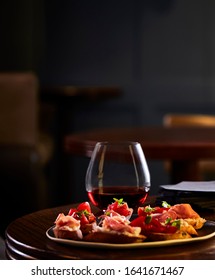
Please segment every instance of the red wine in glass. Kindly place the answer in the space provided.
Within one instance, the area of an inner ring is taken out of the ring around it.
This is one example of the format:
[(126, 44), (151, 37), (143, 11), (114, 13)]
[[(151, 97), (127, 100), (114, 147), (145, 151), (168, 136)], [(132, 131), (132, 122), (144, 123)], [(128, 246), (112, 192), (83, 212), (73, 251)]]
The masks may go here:
[(126, 141), (122, 142), (101, 142), (97, 143), (92, 154), (86, 175), (86, 191), (91, 202), (101, 210), (105, 210), (108, 205), (112, 203), (114, 198), (119, 199), (123, 198), (123, 202), (127, 202), (128, 206), (134, 208), (144, 203), (148, 195), (150, 188), (150, 175), (145, 157), (141, 145), (137, 142), (131, 142)]
[(101, 209), (106, 209), (108, 205), (114, 202), (113, 198), (119, 199), (123, 198), (123, 201), (127, 203), (129, 207), (135, 208), (139, 206), (143, 205), (148, 196), (148, 191), (147, 193), (145, 189), (140, 188), (135, 191), (135, 188), (126, 187), (126, 186), (121, 187), (115, 186), (117, 187), (103, 187), (101, 192), (101, 189), (95, 189), (90, 192), (88, 192), (88, 196), (91, 202), (96, 206)]

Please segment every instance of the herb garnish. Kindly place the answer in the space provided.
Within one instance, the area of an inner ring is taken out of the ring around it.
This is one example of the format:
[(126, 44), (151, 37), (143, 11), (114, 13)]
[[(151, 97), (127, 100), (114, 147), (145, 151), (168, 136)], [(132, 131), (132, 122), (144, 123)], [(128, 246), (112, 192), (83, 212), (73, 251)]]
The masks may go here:
[(173, 218), (169, 217), (165, 220), (165, 224), (169, 224), (172, 219)]
[(162, 206), (165, 208), (170, 208), (172, 206), (165, 201), (162, 201)]
[(144, 210), (147, 214), (148, 213), (154, 211), (154, 207), (153, 209), (150, 205), (148, 206), (146, 206)]
[(76, 212), (76, 215), (80, 218), (83, 216), (81, 215), (88, 216), (89, 216), (89, 212), (86, 210), (83, 210)]
[(145, 223), (148, 224), (151, 222), (152, 218), (152, 216), (151, 215), (147, 215), (145, 219)]
[(179, 230), (180, 228), (181, 221), (178, 219), (179, 220), (174, 220), (171, 225), (177, 227)]
[(113, 198), (113, 199), (116, 203), (117, 201), (119, 205), (123, 204), (124, 203), (123, 198), (117, 199), (118, 198)]

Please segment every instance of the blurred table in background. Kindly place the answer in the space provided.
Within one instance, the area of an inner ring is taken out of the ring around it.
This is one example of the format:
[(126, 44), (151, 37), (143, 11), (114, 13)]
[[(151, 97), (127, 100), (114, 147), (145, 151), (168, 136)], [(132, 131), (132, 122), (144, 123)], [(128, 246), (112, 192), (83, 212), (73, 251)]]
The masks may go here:
[[(53, 142), (54, 149), (52, 159), (53, 165), (51, 173), (52, 180), (51, 195), (56, 197), (57, 203), (68, 203), (65, 199), (65, 193), (59, 191), (59, 187), (63, 186), (65, 191), (69, 180), (68, 175), (69, 173), (67, 161), (67, 156), (64, 152), (63, 142), (66, 134), (74, 132), (73, 121), (76, 113), (84, 108), (88, 108), (90, 106), (94, 106), (103, 102), (122, 96), (122, 89), (117, 87), (81, 86), (41, 86), (39, 95), (41, 108), (40, 119), (40, 123), (41, 129), (47, 132), (50, 128), (50, 124), (45, 125), (48, 120), (48, 116), (47, 112), (51, 109), (54, 116), (54, 132), (52, 131), (49, 136)], [(55, 185), (53, 189), (53, 184)]]
[(120, 128), (104, 129), (70, 134), (65, 137), (65, 152), (71, 155), (76, 155), (90, 157), (96, 143), (100, 141), (135, 141), (140, 142), (147, 160), (170, 160), (172, 163), (171, 178), (171, 183), (177, 183), (183, 181), (198, 181), (202, 179), (199, 178), (198, 165), (198, 161), (201, 159), (215, 159), (215, 128), (209, 127), (164, 127), (142, 127)]
[(120, 88), (116, 87), (106, 87), (84, 86), (42, 86), (40, 90), (40, 96), (42, 100), (46, 100), (53, 101), (55, 97), (56, 98), (57, 98), (59, 102), (59, 98), (63, 98), (64, 99), (70, 97), (77, 97), (80, 99), (95, 101), (118, 97), (122, 94), (122, 90)]

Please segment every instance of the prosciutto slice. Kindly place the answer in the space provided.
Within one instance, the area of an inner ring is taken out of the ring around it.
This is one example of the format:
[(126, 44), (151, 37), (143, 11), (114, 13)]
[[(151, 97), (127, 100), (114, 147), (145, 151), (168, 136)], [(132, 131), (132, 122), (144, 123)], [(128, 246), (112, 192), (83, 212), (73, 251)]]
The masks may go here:
[(60, 238), (66, 239), (81, 240), (83, 237), (82, 231), (80, 229), (80, 221), (69, 215), (65, 215), (62, 213), (60, 213), (55, 221), (55, 226), (53, 229), (53, 230), (55, 237)]
[(173, 211), (177, 214), (177, 218), (185, 219), (192, 218), (190, 219), (195, 219), (200, 217), (192, 208), (190, 204), (177, 204), (173, 206), (169, 209)]
[(166, 211), (165, 211), (162, 213), (156, 213), (151, 215), (156, 218), (160, 223), (162, 223), (166, 221), (168, 219), (174, 220), (178, 218), (177, 214), (174, 210), (170, 209)]
[(106, 216), (103, 221), (102, 224), (102, 228), (105, 230), (115, 231), (118, 232), (123, 233), (140, 234), (141, 230), (141, 228), (139, 227), (133, 227), (129, 225), (130, 222), (125, 218), (127, 217), (121, 216), (116, 215), (114, 216)]
[(80, 222), (81, 221), (77, 220), (71, 216), (70, 215), (66, 215), (66, 216), (62, 213), (60, 213), (55, 221), (56, 226), (59, 227), (68, 227), (72, 229), (74, 231), (80, 229)]

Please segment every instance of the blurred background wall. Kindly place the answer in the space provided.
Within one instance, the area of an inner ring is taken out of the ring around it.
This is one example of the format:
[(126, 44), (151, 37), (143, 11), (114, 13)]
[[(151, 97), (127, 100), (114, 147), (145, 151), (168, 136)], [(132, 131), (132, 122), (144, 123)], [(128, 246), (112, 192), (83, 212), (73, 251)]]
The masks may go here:
[[(77, 106), (71, 116), (68, 108), (69, 127), (68, 132), (74, 132), (94, 128), (118, 126), (128, 126), (161, 125), (164, 114), (171, 112), (190, 113), (203, 113), (214, 114), (215, 92), (215, 85), (214, 81), (215, 69), (215, 2), (211, 0), (162, 0), (121, 0), (117, 1), (111, 0), (105, 1), (93, 0), (89, 1), (81, 0), (24, 0), (16, 1), (8, 0), (0, 3), (0, 71), (21, 71), (32, 70), (38, 75), (41, 86), (69, 85), (86, 86), (116, 86), (122, 89), (123, 93), (120, 98), (111, 99), (98, 105), (83, 106)], [(76, 189), (81, 185), (84, 191), (84, 177), (88, 161), (87, 159), (72, 158), (73, 168), (72, 172), (76, 174), (71, 184), (76, 185), (72, 200), (82, 199), (85, 194)], [(168, 178), (163, 169), (163, 162), (149, 162), (152, 180), (152, 184), (156, 190), (158, 185), (168, 183)], [(51, 130), (55, 129), (55, 116), (50, 124)], [(50, 167), (49, 174), (54, 185), (55, 179), (51, 173), (52, 167)]]

